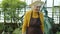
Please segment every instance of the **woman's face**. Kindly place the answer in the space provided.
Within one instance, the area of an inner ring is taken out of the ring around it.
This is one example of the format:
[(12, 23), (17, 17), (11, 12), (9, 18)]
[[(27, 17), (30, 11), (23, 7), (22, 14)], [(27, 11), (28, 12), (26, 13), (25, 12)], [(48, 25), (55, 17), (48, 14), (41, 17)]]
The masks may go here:
[(40, 11), (41, 6), (37, 5), (35, 5), (34, 8), (34, 10), (39, 11)]

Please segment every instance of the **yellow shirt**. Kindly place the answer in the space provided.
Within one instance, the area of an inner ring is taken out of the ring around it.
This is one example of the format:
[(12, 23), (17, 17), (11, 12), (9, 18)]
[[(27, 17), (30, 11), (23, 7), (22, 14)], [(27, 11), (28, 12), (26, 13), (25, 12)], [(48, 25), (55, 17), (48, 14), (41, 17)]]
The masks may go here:
[[(26, 28), (29, 27), (29, 24), (32, 11), (31, 10), (27, 12), (24, 17), (22, 29), (22, 33), (25, 33), (26, 32)], [(42, 25), (40, 25), (43, 32), (44, 32), (44, 17), (42, 12), (38, 13), (40, 14), (40, 18)], [(37, 12), (33, 11), (33, 13), (32, 17), (34, 18), (38, 18), (38, 16)]]

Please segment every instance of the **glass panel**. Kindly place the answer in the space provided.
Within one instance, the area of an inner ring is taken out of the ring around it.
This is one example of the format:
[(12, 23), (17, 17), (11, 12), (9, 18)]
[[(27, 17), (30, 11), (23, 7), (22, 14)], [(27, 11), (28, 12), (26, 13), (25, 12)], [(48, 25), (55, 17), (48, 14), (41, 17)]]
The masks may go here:
[[(4, 14), (0, 8), (0, 22), (4, 22)], [(3, 14), (2, 15), (2, 13), (3, 13)]]
[(60, 0), (54, 0), (54, 6), (59, 6), (60, 4)]
[(0, 22), (4, 22), (4, 16), (0, 16)]
[(59, 16), (59, 8), (57, 6), (55, 9), (55, 15), (58, 16)]
[(57, 7), (55, 7), (55, 8), (54, 12), (55, 10), (54, 14), (54, 18), (55, 24), (59, 24), (59, 8)]
[(47, 0), (47, 7), (52, 7), (53, 0)]
[(27, 5), (31, 4), (31, 1), (33, 0), (26, 0)]
[(52, 18), (52, 6), (51, 8), (47, 8), (48, 14), (48, 16)]

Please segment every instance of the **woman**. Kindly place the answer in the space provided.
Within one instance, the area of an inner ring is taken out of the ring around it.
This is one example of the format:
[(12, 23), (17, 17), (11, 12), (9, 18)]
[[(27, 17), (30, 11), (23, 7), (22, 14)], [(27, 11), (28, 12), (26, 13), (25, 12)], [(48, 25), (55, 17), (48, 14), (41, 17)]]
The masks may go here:
[(23, 23), (22, 30), (22, 34), (26, 34), (24, 33), (29, 34), (43, 34), (44, 32), (44, 18), (42, 17), (44, 17), (42, 12), (41, 11), (40, 12), (41, 6), (45, 3), (41, 1), (35, 1), (34, 3), (30, 4), (30, 5), (32, 9), (33, 10), (30, 10), (25, 14)]

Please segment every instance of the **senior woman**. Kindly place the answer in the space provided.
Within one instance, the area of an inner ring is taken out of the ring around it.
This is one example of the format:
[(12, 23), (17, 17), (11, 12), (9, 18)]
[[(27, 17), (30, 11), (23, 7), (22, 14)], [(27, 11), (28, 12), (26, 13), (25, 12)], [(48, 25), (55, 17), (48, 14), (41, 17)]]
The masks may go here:
[(24, 17), (23, 22), (22, 30), (22, 34), (44, 34), (44, 18), (43, 14), (40, 9), (41, 9), (41, 6), (45, 3), (42, 1), (37, 1), (33, 2), (33, 3), (29, 5), (32, 9), (28, 11), (27, 12)]

